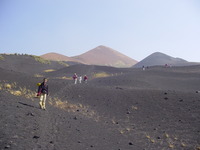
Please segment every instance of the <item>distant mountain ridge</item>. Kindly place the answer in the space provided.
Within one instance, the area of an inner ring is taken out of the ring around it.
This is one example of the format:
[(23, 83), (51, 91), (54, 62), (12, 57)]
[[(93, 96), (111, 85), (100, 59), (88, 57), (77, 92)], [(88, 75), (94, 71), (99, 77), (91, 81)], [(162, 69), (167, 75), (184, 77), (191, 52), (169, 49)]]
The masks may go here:
[(198, 63), (195, 63), (189, 62), (183, 59), (179, 58), (172, 57), (163, 53), (159, 52), (156, 52), (148, 56), (141, 61), (139, 62), (135, 65), (133, 67), (151, 66), (161, 66), (166, 64), (174, 66), (183, 66), (194, 65)]
[(82, 54), (77, 56), (71, 57), (70, 57), (56, 53), (49, 53), (39, 56), (48, 60), (61, 61), (70, 61), (77, 62), (90, 65), (99, 65), (103, 66), (122, 67), (130, 67), (136, 64), (137, 62), (137, 61), (115, 50), (105, 46), (99, 46)]
[(136, 67), (134, 68), (145, 66), (161, 66), (166, 64), (174, 66), (184, 66), (195, 65), (199, 65), (200, 63), (194, 62), (189, 62), (181, 58), (176, 58), (165, 54), (160, 52), (157, 52), (153, 53), (145, 58), (139, 62), (111, 48), (101, 45), (88, 51), (82, 54), (72, 57), (70, 57), (56, 53), (48, 53), (41, 56), (43, 58), (48, 60), (61, 61), (65, 61), (85, 64), (90, 65), (110, 66), (115, 67), (121, 68)]

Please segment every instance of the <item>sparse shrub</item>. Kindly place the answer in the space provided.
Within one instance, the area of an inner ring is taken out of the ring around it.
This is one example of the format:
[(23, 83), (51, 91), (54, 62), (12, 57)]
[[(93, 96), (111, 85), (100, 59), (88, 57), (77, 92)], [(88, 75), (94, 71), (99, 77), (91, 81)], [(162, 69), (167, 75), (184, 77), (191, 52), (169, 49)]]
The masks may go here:
[(121, 129), (118, 131), (122, 134), (124, 134), (126, 132), (122, 129)]
[(169, 148), (174, 148), (174, 145), (170, 143), (169, 144)]
[(102, 73), (98, 73), (94, 74), (94, 78), (100, 78), (107, 77), (111, 76), (111, 75), (105, 72), (100, 72)]
[(181, 145), (182, 147), (186, 147), (186, 144), (182, 142), (181, 141)]
[(127, 67), (131, 66), (129, 64), (129, 66), (123, 62), (122, 61), (119, 61), (115, 62), (112, 66), (120, 68)]
[(17, 83), (15, 82), (13, 83), (11, 83), (11, 87), (14, 88), (18, 87), (17, 86)]
[(21, 95), (25, 97), (30, 99), (34, 97), (35, 97), (35, 92), (34, 92), (30, 90), (25, 87), (21, 88), (20, 86), (19, 88), (20, 93), (21, 91)]
[(133, 111), (134, 110), (138, 110), (138, 107), (134, 106), (132, 106)]
[(28, 90), (25, 96), (26, 98), (31, 99), (36, 96), (35, 92), (32, 91), (28, 89)]
[(53, 98), (49, 98), (49, 104), (51, 104), (51, 105), (64, 110), (69, 112), (73, 112), (74, 113), (79, 112), (79, 114), (81, 114), (96, 121), (99, 121), (99, 117), (100, 118), (96, 113), (95, 111), (91, 110), (89, 110), (88, 106), (85, 106), (81, 104), (73, 104), (67, 101), (63, 101), (57, 97)]
[(155, 143), (156, 142), (155, 139), (151, 138), (151, 136), (147, 134), (146, 133), (146, 137), (151, 143)]
[(198, 146), (197, 145), (196, 150), (200, 150), (200, 146)]
[(150, 135), (146, 135), (146, 138), (150, 139), (151, 138)]
[(35, 97), (35, 92), (34, 92), (30, 90), (25, 87), (21, 88), (23, 87), (19, 87), (19, 90), (10, 90), (10, 93), (16, 96), (23, 96), (29, 99), (33, 99), (31, 98)]
[(132, 131), (131, 130), (131, 128), (127, 127), (126, 130), (128, 132)]
[(44, 72), (52, 72), (57, 70), (51, 69), (46, 69), (48, 70), (44, 70)]
[(78, 107), (83, 108), (83, 105), (81, 104), (78, 105), (80, 106)]
[(176, 138), (175, 136), (174, 140), (178, 140), (177, 136)]
[(1, 54), (0, 56), (0, 60), (4, 60), (4, 58)]
[(39, 77), (37, 78), (41, 77), (45, 77), (44, 76), (39, 74), (35, 74), (34, 77)]
[(11, 95), (12, 94), (16, 96), (21, 96), (22, 95), (21, 91), (11, 91)]
[(26, 95), (27, 93), (27, 89), (25, 87), (21, 88), (23, 87), (19, 87), (20, 91), (21, 91), (22, 95)]
[(54, 98), (53, 102), (54, 101), (55, 102), (55, 106), (61, 109), (69, 110), (73, 112), (74, 112), (78, 109), (78, 105), (68, 103), (67, 101), (64, 102), (62, 101), (58, 98)]
[(67, 104), (67, 107), (71, 109), (76, 111), (78, 108), (78, 106), (74, 104)]
[(155, 143), (155, 140), (154, 139), (150, 139), (151, 142), (154, 143)]
[(65, 107), (64, 101), (63, 103), (61, 100), (57, 99), (55, 102), (56, 106), (62, 109), (66, 108)]
[(73, 78), (72, 77), (68, 77), (64, 76), (62, 77), (57, 77), (57, 79), (64, 79), (69, 80), (73, 80)]
[(69, 65), (66, 63), (62, 61), (58, 61), (58, 63), (64, 66), (68, 67)]
[(115, 119), (113, 119), (110, 121), (114, 124), (116, 124), (116, 123)]
[(4, 86), (4, 88), (9, 89), (13, 88), (12, 87), (11, 84), (5, 83)]
[(68, 77), (64, 76), (63, 78), (62, 76), (62, 79), (73, 80), (72, 77)]
[(4, 89), (3, 88), (3, 84), (0, 83), (0, 90)]
[(59, 78), (61, 79), (67, 79), (67, 77), (65, 76), (61, 77)]
[[(30, 90), (25, 87), (21, 88), (23, 87), (18, 87), (16, 82), (12, 83), (8, 83), (0, 84), (0, 90), (4, 90), (9, 92), (11, 94), (17, 96), (23, 96), (27, 98), (31, 99), (35, 96), (35, 92), (34, 92)], [(4, 82), (6, 82), (5, 80)]]
[(38, 56), (32, 55), (32, 56), (36, 61), (41, 63), (44, 64), (51, 64), (51, 62), (50, 61), (45, 59)]
[(167, 138), (169, 138), (169, 134), (165, 133), (164, 136)]

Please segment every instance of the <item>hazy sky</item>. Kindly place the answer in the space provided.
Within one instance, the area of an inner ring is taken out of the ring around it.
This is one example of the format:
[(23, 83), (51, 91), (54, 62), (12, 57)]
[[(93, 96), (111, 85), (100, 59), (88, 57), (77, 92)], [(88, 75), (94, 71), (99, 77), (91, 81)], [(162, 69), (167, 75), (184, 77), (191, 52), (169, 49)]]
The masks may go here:
[(139, 61), (153, 53), (159, 51), (174, 57), (179, 57), (191, 61), (200, 62), (200, 0), (0, 0), (0, 53), (23, 53), (41, 55), (50, 52), (55, 52), (69, 56), (81, 54), (100, 45), (104, 45), (114, 49), (130, 57)]

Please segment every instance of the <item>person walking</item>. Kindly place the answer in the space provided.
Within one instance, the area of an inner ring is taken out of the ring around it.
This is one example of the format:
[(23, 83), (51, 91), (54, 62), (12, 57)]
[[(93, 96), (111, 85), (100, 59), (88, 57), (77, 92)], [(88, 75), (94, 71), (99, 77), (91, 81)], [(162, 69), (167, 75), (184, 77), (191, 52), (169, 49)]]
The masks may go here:
[(73, 76), (74, 84), (77, 84), (77, 79), (78, 77), (76, 73), (75, 72)]
[(39, 104), (41, 109), (46, 110), (46, 105), (45, 107), (46, 100), (48, 93), (48, 89), (47, 78), (44, 78), (42, 83), (41, 84), (38, 89), (38, 93), (37, 96), (40, 96), (40, 100)]
[(80, 76), (79, 78), (79, 82), (81, 85), (82, 80), (82, 76)]
[(144, 67), (143, 65), (142, 70), (145, 71), (145, 66)]
[(84, 78), (84, 82), (87, 83), (88, 78), (85, 74)]

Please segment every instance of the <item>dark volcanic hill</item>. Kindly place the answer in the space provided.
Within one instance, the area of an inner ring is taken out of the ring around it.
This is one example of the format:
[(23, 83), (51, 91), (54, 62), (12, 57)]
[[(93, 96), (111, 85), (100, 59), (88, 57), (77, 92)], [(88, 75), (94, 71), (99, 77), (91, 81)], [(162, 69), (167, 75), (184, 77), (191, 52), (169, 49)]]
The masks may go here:
[(78, 76), (82, 76), (86, 75), (91, 79), (92, 77), (93, 79), (95, 75), (103, 76), (105, 75), (109, 76), (113, 76), (117, 74), (127, 73), (128, 72), (132, 72), (132, 70), (128, 68), (119, 68), (107, 66), (89, 65), (79, 64), (71, 66), (62, 68), (57, 70), (53, 72), (42, 74), (45, 75), (47, 77), (56, 78), (60, 78), (64, 77), (71, 78), (75, 72)]
[(197, 63), (191, 63), (183, 59), (179, 58), (175, 58), (165, 54), (158, 52), (156, 52), (152, 54), (145, 58), (141, 61), (134, 65), (134, 67), (150, 66), (164, 66), (166, 64), (174, 66), (183, 66), (194, 65)]
[(117, 52), (117, 51), (105, 46), (99, 46), (83, 54), (73, 57), (74, 58), (82, 61), (86, 63), (86, 64), (95, 65), (109, 66), (118, 67), (130, 67), (137, 63), (137, 61), (127, 56), (122, 54), (122, 53)]
[[(53, 72), (47, 72), (43, 75), (48, 76), (49, 93), (46, 104), (47, 111), (39, 109), (39, 98), (35, 98), (35, 93), (37, 89), (36, 83), (41, 82), (43, 77), (35, 77), (28, 73), (30, 71), (35, 72), (39, 70), (38, 67), (42, 70), (47, 68), (44, 64), (41, 68), (40, 63), (27, 56), (14, 56), (10, 57), (2, 56), (0, 64), (0, 149), (19, 150), (172, 150), (200, 150), (200, 134), (200, 93), (195, 91), (199, 91), (200, 75), (200, 66), (190, 66), (166, 68), (157, 66), (148, 68), (144, 71), (140, 68), (116, 68), (105, 66), (83, 65), (75, 65), (58, 69)], [(87, 83), (82, 83), (74, 84), (72, 80), (57, 77), (67, 75), (75, 72), (79, 74), (87, 73), (87, 75), (92, 77), (95, 73), (102, 76), (96, 76), (89, 78)], [(109, 76), (101, 77), (105, 74)]]
[(0, 64), (0, 68), (13, 71), (20, 72), (24, 74), (34, 75), (35, 74), (40, 74), (44, 72), (46, 70), (56, 70), (61, 68), (66, 67), (67, 64), (63, 62), (62, 63), (60, 62), (46, 60), (42, 58), (37, 56), (27, 55), (17, 55), (19, 54), (13, 55), (7, 55), (3, 54), (1, 55)]

